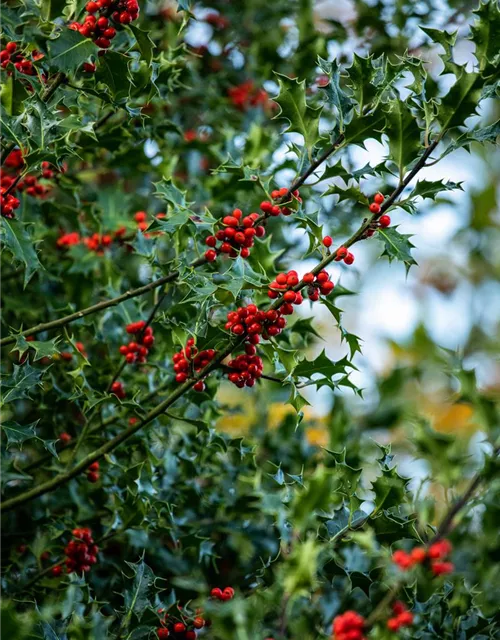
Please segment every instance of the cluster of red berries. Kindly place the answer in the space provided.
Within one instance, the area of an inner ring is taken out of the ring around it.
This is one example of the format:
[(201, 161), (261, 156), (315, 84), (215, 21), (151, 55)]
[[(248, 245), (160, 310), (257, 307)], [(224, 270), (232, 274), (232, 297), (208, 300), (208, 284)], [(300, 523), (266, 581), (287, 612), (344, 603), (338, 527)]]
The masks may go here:
[(404, 603), (400, 601), (396, 601), (392, 607), (393, 612), (394, 616), (387, 620), (387, 627), (391, 632), (396, 632), (402, 627), (410, 626), (413, 624), (414, 618), (413, 614), (409, 611)]
[[(112, 21), (117, 25), (126, 25), (137, 19), (139, 12), (139, 5), (137, 0), (118, 0), (116, 3), (111, 0), (92, 0), (86, 3), (85, 8), (87, 12), (83, 24), (75, 21), (68, 25), (70, 29), (77, 31), (83, 36), (87, 38), (92, 38), (96, 45), (102, 50), (108, 49), (111, 45), (111, 40), (115, 37), (117, 33), (116, 29), (112, 26)], [(84, 70), (91, 73), (95, 69), (95, 65), (86, 62)], [(101, 13), (99, 17), (96, 16), (97, 13)]]
[(318, 300), (320, 294), (324, 295), (328, 295), (334, 290), (334, 283), (331, 281), (330, 276), (325, 270), (323, 270), (316, 275), (312, 273), (307, 273), (303, 276), (303, 280), (308, 286), (307, 293), (310, 300), (314, 302)]
[(245, 344), (245, 353), (238, 356), (228, 362), (228, 367), (231, 369), (228, 373), (228, 379), (239, 388), (243, 388), (245, 386), (250, 387), (254, 386), (256, 380), (261, 377), (263, 369), (263, 363), (261, 358), (256, 355), (256, 347), (252, 344)]
[(270, 283), (268, 293), (268, 298), (275, 299), (285, 292), (283, 298), (286, 303), (300, 305), (303, 301), (301, 293), (293, 291), (292, 288), (299, 284), (298, 272), (294, 270), (291, 270), (286, 273), (281, 273)]
[(0, 208), (1, 216), (6, 218), (11, 219), (15, 217), (15, 210), (19, 208), (20, 204), (20, 200), (11, 193), (7, 193), (7, 188), (3, 186), (0, 189)]
[(226, 587), (223, 589), (216, 587), (211, 590), (210, 596), (221, 601), (226, 601), (231, 600), (234, 596), (235, 592), (232, 587)]
[(98, 472), (99, 470), (99, 462), (95, 461), (88, 467), (87, 472), (87, 479), (90, 483), (94, 483), (98, 482), (99, 478), (100, 477)]
[(286, 320), (283, 316), (283, 311), (272, 310), (264, 311), (260, 311), (255, 304), (250, 304), (245, 307), (241, 307), (236, 311), (229, 312), (227, 315), (226, 329), (239, 336), (245, 336), (247, 341), (254, 345), (259, 344), (261, 334), (265, 339), (276, 336), (282, 332), (286, 325)]
[[(201, 629), (206, 626), (210, 626), (210, 622), (198, 615), (189, 622), (175, 622), (169, 620), (169, 616), (167, 613), (161, 621), (162, 627), (157, 629), (157, 635), (159, 640), (163, 640), (167, 639), (172, 640), (195, 640), (197, 636), (195, 629)], [(159, 613), (163, 613), (163, 609), (159, 609)]]
[[(216, 354), (216, 350), (210, 349), (200, 351), (196, 348), (194, 338), (188, 338), (185, 348), (174, 354), (172, 360), (174, 365), (175, 379), (177, 383), (183, 383), (206, 367), (212, 361)], [(192, 388), (196, 391), (204, 391), (205, 387), (203, 380), (198, 380)]]
[[(343, 260), (345, 264), (349, 265), (353, 264), (354, 260), (354, 255), (345, 247), (342, 246), (337, 249), (336, 254), (334, 259), (338, 262)], [(333, 245), (333, 239), (329, 236), (325, 236), (322, 241), (322, 244), (328, 249)]]
[(114, 381), (116, 382), (113, 382), (110, 388), (110, 392), (122, 400), (126, 397), (126, 392), (124, 388), (122, 383), (118, 381)]
[[(302, 294), (293, 290), (293, 287), (297, 286), (300, 281), (296, 270), (291, 270), (286, 273), (279, 274), (270, 284), (268, 292), (268, 298), (275, 299), (284, 292), (283, 297), (285, 303), (299, 305), (303, 302)], [(330, 279), (329, 274), (323, 270), (319, 274), (307, 273), (303, 276), (303, 282), (308, 285), (307, 293), (310, 301), (317, 301), (320, 294), (327, 295), (331, 293), (334, 288), (334, 284)], [(282, 313), (288, 309), (282, 310)]]
[[(260, 217), (258, 213), (252, 213), (244, 218), (241, 209), (234, 209), (232, 215), (223, 217), (222, 222), (225, 228), (217, 231), (215, 235), (209, 235), (205, 240), (205, 244), (210, 248), (205, 253), (205, 259), (210, 262), (215, 260), (218, 252), (225, 253), (234, 258), (239, 255), (243, 258), (247, 258), (250, 254), (250, 249), (254, 244), (254, 237), (262, 238), (265, 234), (265, 228), (260, 225), (255, 226)], [(220, 244), (216, 250), (218, 241)]]
[[(181, 612), (182, 621), (176, 621), (173, 617), (168, 614), (164, 615), (160, 622), (162, 626), (156, 630), (157, 636), (160, 640), (196, 640), (197, 635), (195, 631), (211, 626), (211, 621), (202, 617), (202, 610), (198, 609), (194, 617), (189, 616)], [(216, 599), (223, 601), (228, 601), (234, 597), (234, 589), (227, 587), (225, 589), (215, 588), (211, 590), (211, 596)], [(164, 614), (164, 609), (159, 609), (158, 614)]]
[(252, 107), (256, 107), (261, 106), (266, 109), (272, 108), (276, 106), (275, 102), (270, 100), (267, 92), (263, 89), (256, 88), (253, 81), (248, 81), (228, 89), (228, 96), (233, 105), (238, 109), (242, 111), (245, 111)]
[(344, 613), (334, 618), (332, 631), (334, 640), (365, 640), (366, 636), (364, 635), (365, 619), (355, 611), (349, 610)]
[[(374, 197), (374, 201), (369, 205), (369, 209), (372, 214), (379, 214), (381, 210), (381, 206), (384, 202), (385, 198), (384, 194), (378, 193)], [(388, 215), (384, 214), (377, 219), (378, 227), (385, 228), (389, 226), (392, 221)]]
[(136, 363), (141, 364), (145, 363), (150, 349), (153, 345), (155, 340), (153, 334), (153, 330), (150, 326), (146, 326), (146, 322), (143, 320), (131, 323), (126, 326), (126, 332), (135, 336), (135, 340), (123, 345), (119, 347), (120, 354), (124, 355), (127, 363), (131, 364)]
[[(264, 201), (260, 204), (260, 208), (264, 214), (275, 217), (281, 214), (287, 216), (291, 214), (293, 210), (281, 203), (281, 199), (286, 198), (290, 199), (290, 191), (286, 188), (280, 188), (282, 189), (271, 191), (272, 202), (268, 200)], [(297, 202), (302, 202), (300, 195), (298, 190), (294, 190), (291, 195)]]
[[(97, 561), (98, 548), (94, 543), (91, 530), (90, 528), (77, 528), (72, 531), (74, 539), (69, 542), (64, 551), (66, 556), (65, 564), (67, 573), (84, 573), (89, 572), (91, 568)], [(52, 568), (52, 575), (56, 576), (60, 576), (62, 572), (62, 566), (58, 565)]]
[(430, 564), (430, 568), (433, 574), (437, 576), (452, 573), (454, 569), (454, 564), (446, 560), (452, 549), (451, 543), (445, 539), (441, 539), (430, 545), (428, 549), (424, 547), (417, 547), (408, 553), (403, 550), (398, 550), (393, 553), (392, 557), (392, 561), (403, 571), (411, 569), (414, 566), (428, 561)]
[[(0, 66), (5, 69), (12, 62), (17, 71), (26, 75), (32, 76), (36, 75), (36, 71), (31, 61), (24, 57), (21, 53), (17, 52), (17, 44), (14, 42), (8, 42), (5, 46), (5, 48), (0, 51)], [(39, 53), (35, 51), (34, 54), (34, 59), (38, 59), (37, 54)]]
[[(144, 233), (148, 226), (149, 228), (150, 222), (147, 221), (148, 216), (147, 212), (143, 211), (139, 211), (134, 214), (134, 219), (137, 224), (137, 229), (143, 232), (145, 238), (153, 237), (151, 236), (156, 235), (161, 235), (163, 232), (148, 233)], [(166, 213), (162, 212), (154, 215), (158, 219), (162, 219), (166, 217)], [(123, 230), (124, 233), (126, 228), (122, 227), (119, 231)]]

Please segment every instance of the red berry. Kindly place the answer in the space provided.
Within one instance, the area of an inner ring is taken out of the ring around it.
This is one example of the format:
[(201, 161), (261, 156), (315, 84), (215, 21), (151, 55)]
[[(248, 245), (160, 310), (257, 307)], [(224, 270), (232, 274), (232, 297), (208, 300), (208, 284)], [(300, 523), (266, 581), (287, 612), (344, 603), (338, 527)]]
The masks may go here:
[(328, 248), (332, 246), (333, 242), (332, 238), (329, 236), (325, 236), (322, 241), (323, 245)]
[(222, 596), (222, 590), (219, 588), (217, 587), (212, 589), (210, 595), (215, 598), (220, 599), (221, 594)]
[(199, 617), (195, 617), (193, 621), (193, 625), (196, 629), (200, 629), (204, 627), (205, 625), (205, 621), (203, 618)]
[(205, 387), (205, 386), (204, 382), (200, 380), (201, 381), (196, 382), (193, 388), (195, 391), (200, 392), (204, 391)]
[(87, 3), (85, 7), (86, 11), (91, 14), (96, 13), (99, 9), (99, 4), (96, 2), (91, 1)]
[(400, 626), (400, 624), (397, 618), (389, 618), (387, 622), (387, 627), (390, 631), (395, 632), (399, 630)]
[(417, 547), (411, 551), (410, 556), (413, 562), (417, 564), (419, 564), (423, 562), (426, 558), (427, 554), (426, 550), (422, 547)]
[(378, 220), (380, 227), (385, 228), (389, 226), (391, 222), (391, 220), (390, 216), (386, 215), (382, 215)]
[(349, 251), (344, 259), (345, 264), (349, 265), (353, 264), (354, 260), (354, 255), (351, 253)]
[(374, 197), (374, 202), (379, 205), (383, 203), (385, 199), (384, 195), (380, 193), (377, 193)]
[(159, 639), (160, 640), (164, 640), (168, 638), (169, 638), (170, 634), (169, 630), (166, 628), (160, 628), (158, 629), (157, 630), (157, 635)]
[(182, 623), (178, 622), (179, 623), (175, 623), (173, 629), (175, 633), (182, 633), (186, 630), (186, 626)]
[(87, 478), (89, 482), (93, 483), (97, 483), (99, 479), (99, 473), (92, 471), (91, 471), (87, 474)]
[(119, 22), (122, 24), (130, 24), (128, 23), (132, 22), (132, 17), (129, 12), (123, 11), (125, 12), (120, 13), (119, 18)]
[(380, 212), (380, 205), (375, 202), (371, 204), (370, 203), (369, 209), (371, 213), (376, 214)]
[(63, 444), (66, 444), (71, 441), (72, 438), (70, 434), (66, 432), (62, 432), (59, 436), (59, 438)]
[(211, 262), (215, 261), (217, 257), (217, 252), (212, 249), (208, 250), (207, 250), (204, 255), (206, 260), (209, 262)]
[(295, 302), (296, 297), (296, 293), (293, 291), (287, 291), (283, 296), (285, 301), (288, 302), (292, 303)]
[(210, 247), (215, 247), (217, 241), (215, 236), (207, 236), (207, 237), (205, 240), (205, 244)]
[(190, 631), (186, 631), (184, 636), (185, 640), (196, 640), (196, 632), (192, 630), (188, 630)]
[(62, 567), (61, 565), (57, 565), (51, 569), (51, 572), (54, 577), (59, 577), (62, 573)]

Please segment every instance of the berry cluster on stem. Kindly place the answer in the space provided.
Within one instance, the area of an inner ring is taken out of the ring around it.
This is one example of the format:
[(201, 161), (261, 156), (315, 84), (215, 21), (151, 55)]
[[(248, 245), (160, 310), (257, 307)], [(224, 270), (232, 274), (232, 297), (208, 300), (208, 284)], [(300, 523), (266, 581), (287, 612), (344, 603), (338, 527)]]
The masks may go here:
[[(175, 380), (179, 383), (183, 383), (192, 378), (212, 361), (216, 354), (216, 351), (212, 349), (198, 351), (195, 345), (195, 339), (189, 338), (186, 343), (186, 346), (178, 352), (174, 354), (172, 359), (174, 366), (174, 371), (176, 375)], [(206, 388), (203, 380), (198, 380), (192, 388), (196, 391), (202, 391)]]
[[(83, 36), (87, 38), (91, 38), (101, 50), (98, 54), (102, 55), (111, 46), (111, 42), (115, 37), (117, 33), (116, 26), (127, 25), (137, 19), (139, 14), (139, 5), (137, 0), (90, 0), (85, 6), (87, 13), (82, 24), (76, 21), (70, 23), (69, 28), (78, 32)], [(95, 66), (91, 63), (84, 63), (84, 71), (91, 72), (95, 70)]]
[(120, 346), (119, 349), (120, 354), (124, 355), (127, 363), (132, 364), (134, 363), (141, 364), (145, 363), (150, 349), (153, 345), (155, 340), (152, 327), (146, 325), (146, 321), (143, 320), (131, 323), (126, 326), (126, 332), (135, 336), (135, 340)]
[(217, 231), (215, 235), (209, 235), (205, 240), (205, 244), (210, 248), (205, 253), (205, 259), (209, 262), (213, 262), (216, 258), (218, 253), (228, 254), (230, 257), (235, 258), (239, 255), (243, 258), (248, 258), (250, 254), (250, 249), (254, 244), (254, 237), (263, 237), (265, 234), (265, 228), (261, 225), (256, 224), (260, 219), (259, 214), (255, 213), (243, 217), (242, 209), (234, 209), (232, 215), (223, 217), (222, 222), (225, 228)]
[(444, 538), (435, 542), (428, 547), (416, 547), (409, 553), (403, 550), (396, 550), (392, 556), (392, 560), (402, 571), (406, 571), (417, 565), (424, 564), (429, 567), (432, 573), (437, 576), (452, 573), (454, 570), (454, 564), (446, 560), (452, 550), (452, 546), (450, 542)]
[[(65, 563), (67, 573), (88, 573), (97, 560), (98, 547), (94, 542), (90, 528), (76, 528), (72, 531), (73, 539), (69, 542), (64, 551), (66, 556)], [(52, 568), (52, 574), (57, 577), (61, 575), (62, 571), (62, 566), (58, 565)]]

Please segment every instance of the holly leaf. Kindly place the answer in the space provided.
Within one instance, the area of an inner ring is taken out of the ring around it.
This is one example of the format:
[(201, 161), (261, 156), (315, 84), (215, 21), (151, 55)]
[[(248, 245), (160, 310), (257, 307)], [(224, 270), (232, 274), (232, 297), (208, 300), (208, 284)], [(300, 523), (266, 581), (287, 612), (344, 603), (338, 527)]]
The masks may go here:
[(462, 184), (450, 181), (444, 182), (442, 180), (434, 181), (420, 180), (416, 185), (411, 194), (411, 197), (419, 196), (422, 198), (429, 198), (434, 200), (437, 195), (438, 194), (444, 191), (459, 190), (463, 190), (461, 185)]
[(149, 32), (144, 31), (134, 25), (130, 24), (129, 27), (133, 34), (137, 42), (138, 47), (141, 53), (142, 60), (145, 60), (148, 65), (150, 65), (152, 60), (154, 47), (154, 43), (149, 34)]
[(50, 358), (54, 355), (60, 353), (56, 346), (59, 341), (58, 337), (52, 339), (47, 341), (27, 341), (24, 336), (20, 335), (16, 339), (15, 345), (11, 351), (19, 351), (19, 358), (27, 351), (32, 348), (35, 352), (34, 361), (36, 361), (46, 357)]
[(12, 116), (17, 115), (22, 112), (23, 102), (29, 95), (22, 83), (15, 79), (14, 75), (10, 75), (5, 80), (2, 85), (0, 99), (1, 99), (1, 103), (7, 115)]
[(1, 229), (2, 239), (6, 247), (12, 255), (15, 261), (21, 262), (25, 266), (24, 281), (25, 288), (35, 271), (44, 269), (39, 260), (33, 240), (28, 231), (28, 225), (17, 220), (10, 220), (6, 218), (2, 218)]
[(417, 264), (411, 253), (411, 249), (415, 247), (408, 239), (413, 236), (399, 233), (396, 227), (390, 227), (385, 229), (379, 229), (378, 233), (379, 237), (385, 243), (385, 249), (381, 256), (387, 256), (390, 263), (394, 260), (398, 260), (404, 263), (407, 271), (408, 272), (411, 266)]
[(59, 37), (48, 42), (48, 61), (51, 66), (63, 72), (75, 71), (92, 56), (97, 56), (98, 49), (91, 39), (83, 37), (79, 32), (64, 28), (60, 33)]
[(476, 45), (475, 55), (480, 64), (484, 61), (493, 62), (498, 57), (499, 49), (498, 45), (500, 41), (500, 7), (498, 2), (491, 1), (487, 2), (481, 2), (478, 7), (473, 12), (478, 18), (471, 27), (471, 39)]
[(275, 117), (285, 119), (290, 123), (285, 130), (300, 133), (304, 139), (304, 143), (310, 162), (312, 159), (312, 150), (314, 146), (319, 139), (319, 122), (321, 113), (321, 109), (314, 109), (307, 104), (305, 96), (305, 82), (292, 79), (277, 73), (280, 90), (279, 95), (273, 99), (279, 105), (280, 111)]
[(106, 85), (109, 89), (112, 96), (117, 100), (125, 98), (129, 95), (131, 87), (131, 81), (129, 69), (130, 58), (122, 54), (110, 50), (106, 52), (106, 55), (100, 58), (99, 65), (95, 75), (97, 81)]
[(325, 94), (329, 103), (334, 107), (338, 120), (338, 134), (343, 133), (345, 129), (345, 123), (349, 121), (353, 107), (353, 103), (351, 99), (340, 87), (340, 71), (335, 61), (331, 63), (321, 58), (318, 59), (318, 65), (323, 73), (328, 77), (329, 81), (327, 85), (320, 87)]
[(19, 399), (31, 398), (30, 392), (37, 386), (42, 386), (41, 381), (44, 371), (33, 368), (27, 361), (22, 365), (13, 365), (13, 374), (2, 378), (1, 384), (3, 392), (2, 391), (1, 406)]
[(142, 560), (136, 563), (125, 562), (133, 570), (133, 575), (129, 580), (133, 580), (131, 588), (124, 591), (124, 598), (127, 611), (125, 619), (125, 625), (130, 619), (133, 612), (140, 621), (146, 609), (152, 606), (153, 589), (156, 579), (155, 575), (149, 566)]
[(37, 438), (35, 430), (39, 420), (37, 420), (27, 425), (20, 425), (14, 421), (7, 421), (2, 423), (1, 427), (7, 438), (7, 448), (13, 445), (22, 449), (22, 445), (29, 439)]
[(293, 372), (295, 376), (305, 377), (310, 379), (314, 374), (319, 374), (325, 377), (330, 378), (338, 374), (342, 374), (346, 373), (346, 368), (354, 366), (345, 358), (338, 361), (332, 361), (326, 354), (325, 349), (313, 360), (304, 359), (298, 364)]
[(385, 111), (387, 120), (387, 127), (386, 131), (389, 139), (390, 158), (395, 162), (398, 168), (400, 179), (404, 177), (408, 164), (413, 161), (421, 147), (420, 138), (420, 130), (416, 118), (411, 111), (407, 103), (400, 100), (395, 100), (389, 103)]

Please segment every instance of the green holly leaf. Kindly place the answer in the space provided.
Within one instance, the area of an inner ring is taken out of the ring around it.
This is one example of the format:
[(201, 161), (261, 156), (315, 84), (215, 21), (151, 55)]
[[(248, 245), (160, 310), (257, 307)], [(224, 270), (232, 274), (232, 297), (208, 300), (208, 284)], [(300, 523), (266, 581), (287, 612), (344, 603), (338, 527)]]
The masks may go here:
[(372, 138), (380, 140), (382, 134), (386, 127), (386, 117), (383, 111), (379, 110), (371, 114), (364, 116), (355, 116), (346, 128), (345, 137), (346, 144), (358, 144), (362, 146), (367, 138)]
[(164, 178), (161, 182), (153, 183), (156, 188), (155, 195), (161, 198), (175, 208), (186, 208), (190, 205), (186, 201), (186, 191), (181, 191), (173, 182), (171, 178)]
[(328, 84), (321, 88), (324, 92), (330, 105), (334, 107), (338, 122), (337, 133), (343, 133), (345, 129), (345, 123), (349, 121), (353, 107), (353, 103), (351, 99), (340, 87), (340, 70), (335, 62), (331, 63), (319, 57), (318, 65), (323, 73), (328, 76), (329, 80)]
[(405, 265), (407, 273), (411, 266), (417, 264), (412, 255), (411, 256), (411, 251), (414, 246), (409, 240), (412, 236), (399, 233), (396, 227), (391, 227), (384, 229), (379, 229), (377, 233), (379, 237), (385, 244), (385, 249), (381, 256), (387, 256), (390, 262), (397, 260), (403, 262)]
[(346, 373), (346, 367), (354, 367), (346, 358), (336, 361), (329, 360), (324, 349), (314, 360), (303, 359), (297, 366), (293, 372), (294, 376), (305, 377), (311, 379), (313, 375), (318, 374), (331, 379), (334, 375)]
[(478, 61), (483, 65), (486, 61), (492, 63), (498, 58), (500, 37), (500, 7), (497, 1), (491, 0), (487, 2), (481, 2), (473, 12), (478, 18), (471, 27), (471, 35), (470, 39), (475, 43), (476, 47), (474, 54)]
[(400, 505), (406, 502), (408, 494), (408, 486), (411, 480), (410, 478), (406, 478), (399, 475), (395, 466), (391, 466), (392, 455), (385, 455), (378, 461), (381, 469), (381, 474), (376, 480), (372, 482), (371, 490), (375, 493), (375, 508), (370, 517), (373, 517), (379, 513), (386, 504), (388, 508), (396, 505)]
[(377, 71), (373, 64), (373, 57), (369, 56), (365, 58), (360, 56), (354, 52), (352, 65), (347, 69), (348, 77), (346, 82), (350, 88), (354, 98), (358, 104), (358, 113), (362, 113), (365, 106), (371, 103), (377, 93), (376, 86), (374, 82)]
[(45, 371), (33, 368), (27, 361), (22, 365), (13, 365), (13, 374), (2, 378), (1, 384), (3, 391), (1, 401), (2, 406), (19, 399), (31, 398), (30, 393), (37, 387), (42, 387), (41, 379)]
[(110, 50), (106, 52), (106, 55), (100, 58), (98, 67), (95, 76), (96, 80), (102, 83), (108, 87), (113, 98), (119, 101), (128, 96), (132, 87), (131, 78), (129, 68), (130, 58), (122, 54)]
[(19, 351), (19, 358), (30, 349), (35, 350), (34, 362), (45, 357), (51, 358), (54, 355), (60, 353), (56, 345), (61, 340), (57, 337), (47, 341), (27, 341), (24, 336), (17, 336), (15, 345), (11, 351)]
[(148, 65), (150, 65), (152, 60), (154, 47), (154, 43), (149, 34), (149, 33), (131, 24), (129, 27), (133, 34), (137, 42), (138, 47), (141, 53), (142, 60), (145, 60)]
[(83, 37), (79, 32), (66, 28), (62, 30), (57, 38), (48, 42), (48, 63), (53, 67), (62, 72), (75, 71), (92, 56), (97, 56), (98, 49), (91, 39)]
[(442, 132), (462, 125), (467, 118), (476, 114), (477, 107), (481, 90), (484, 83), (479, 73), (475, 73), (467, 72), (464, 67), (457, 81), (450, 90), (442, 99), (438, 109), (437, 119), (441, 127)]
[(281, 111), (274, 117), (285, 119), (290, 123), (284, 131), (291, 131), (299, 133), (303, 136), (305, 148), (310, 162), (312, 159), (312, 151), (314, 146), (320, 138), (319, 131), (319, 122), (321, 113), (321, 109), (316, 109), (309, 106), (306, 101), (305, 94), (305, 81), (299, 81), (277, 73), (280, 90), (278, 96), (274, 98), (275, 102), (279, 105)]
[(14, 445), (22, 450), (22, 446), (26, 441), (37, 437), (35, 430), (39, 420), (36, 421), (27, 425), (19, 425), (17, 422), (8, 420), (0, 425), (7, 438), (7, 448), (12, 445)]
[(408, 166), (415, 158), (421, 147), (420, 137), (420, 130), (415, 116), (411, 111), (407, 103), (400, 100), (394, 100), (388, 104), (385, 111), (387, 120), (387, 127), (386, 131), (389, 141), (390, 159), (395, 162), (398, 168), (400, 179), (403, 179)]
[(10, 75), (4, 81), (1, 89), (0, 100), (5, 112), (9, 116), (14, 116), (23, 112), (23, 102), (29, 95), (23, 84), (12, 75)]
[(156, 577), (150, 567), (141, 559), (138, 563), (125, 562), (132, 570), (132, 576), (126, 578), (128, 581), (132, 581), (131, 587), (124, 590), (124, 597), (126, 612), (122, 627), (125, 628), (130, 620), (133, 613), (140, 620), (147, 609), (152, 606), (152, 601)]
[(19, 220), (10, 220), (2, 217), (1, 228), (2, 239), (6, 247), (12, 255), (15, 261), (22, 263), (25, 267), (24, 280), (24, 286), (26, 286), (35, 272), (44, 269), (39, 260), (35, 245), (28, 230), (28, 224), (20, 222)]
[(442, 180), (434, 181), (428, 181), (424, 179), (417, 182), (411, 194), (411, 197), (418, 196), (424, 199), (429, 198), (434, 200), (439, 193), (447, 191), (458, 190), (463, 190), (461, 185), (462, 184), (450, 181), (444, 182)]

